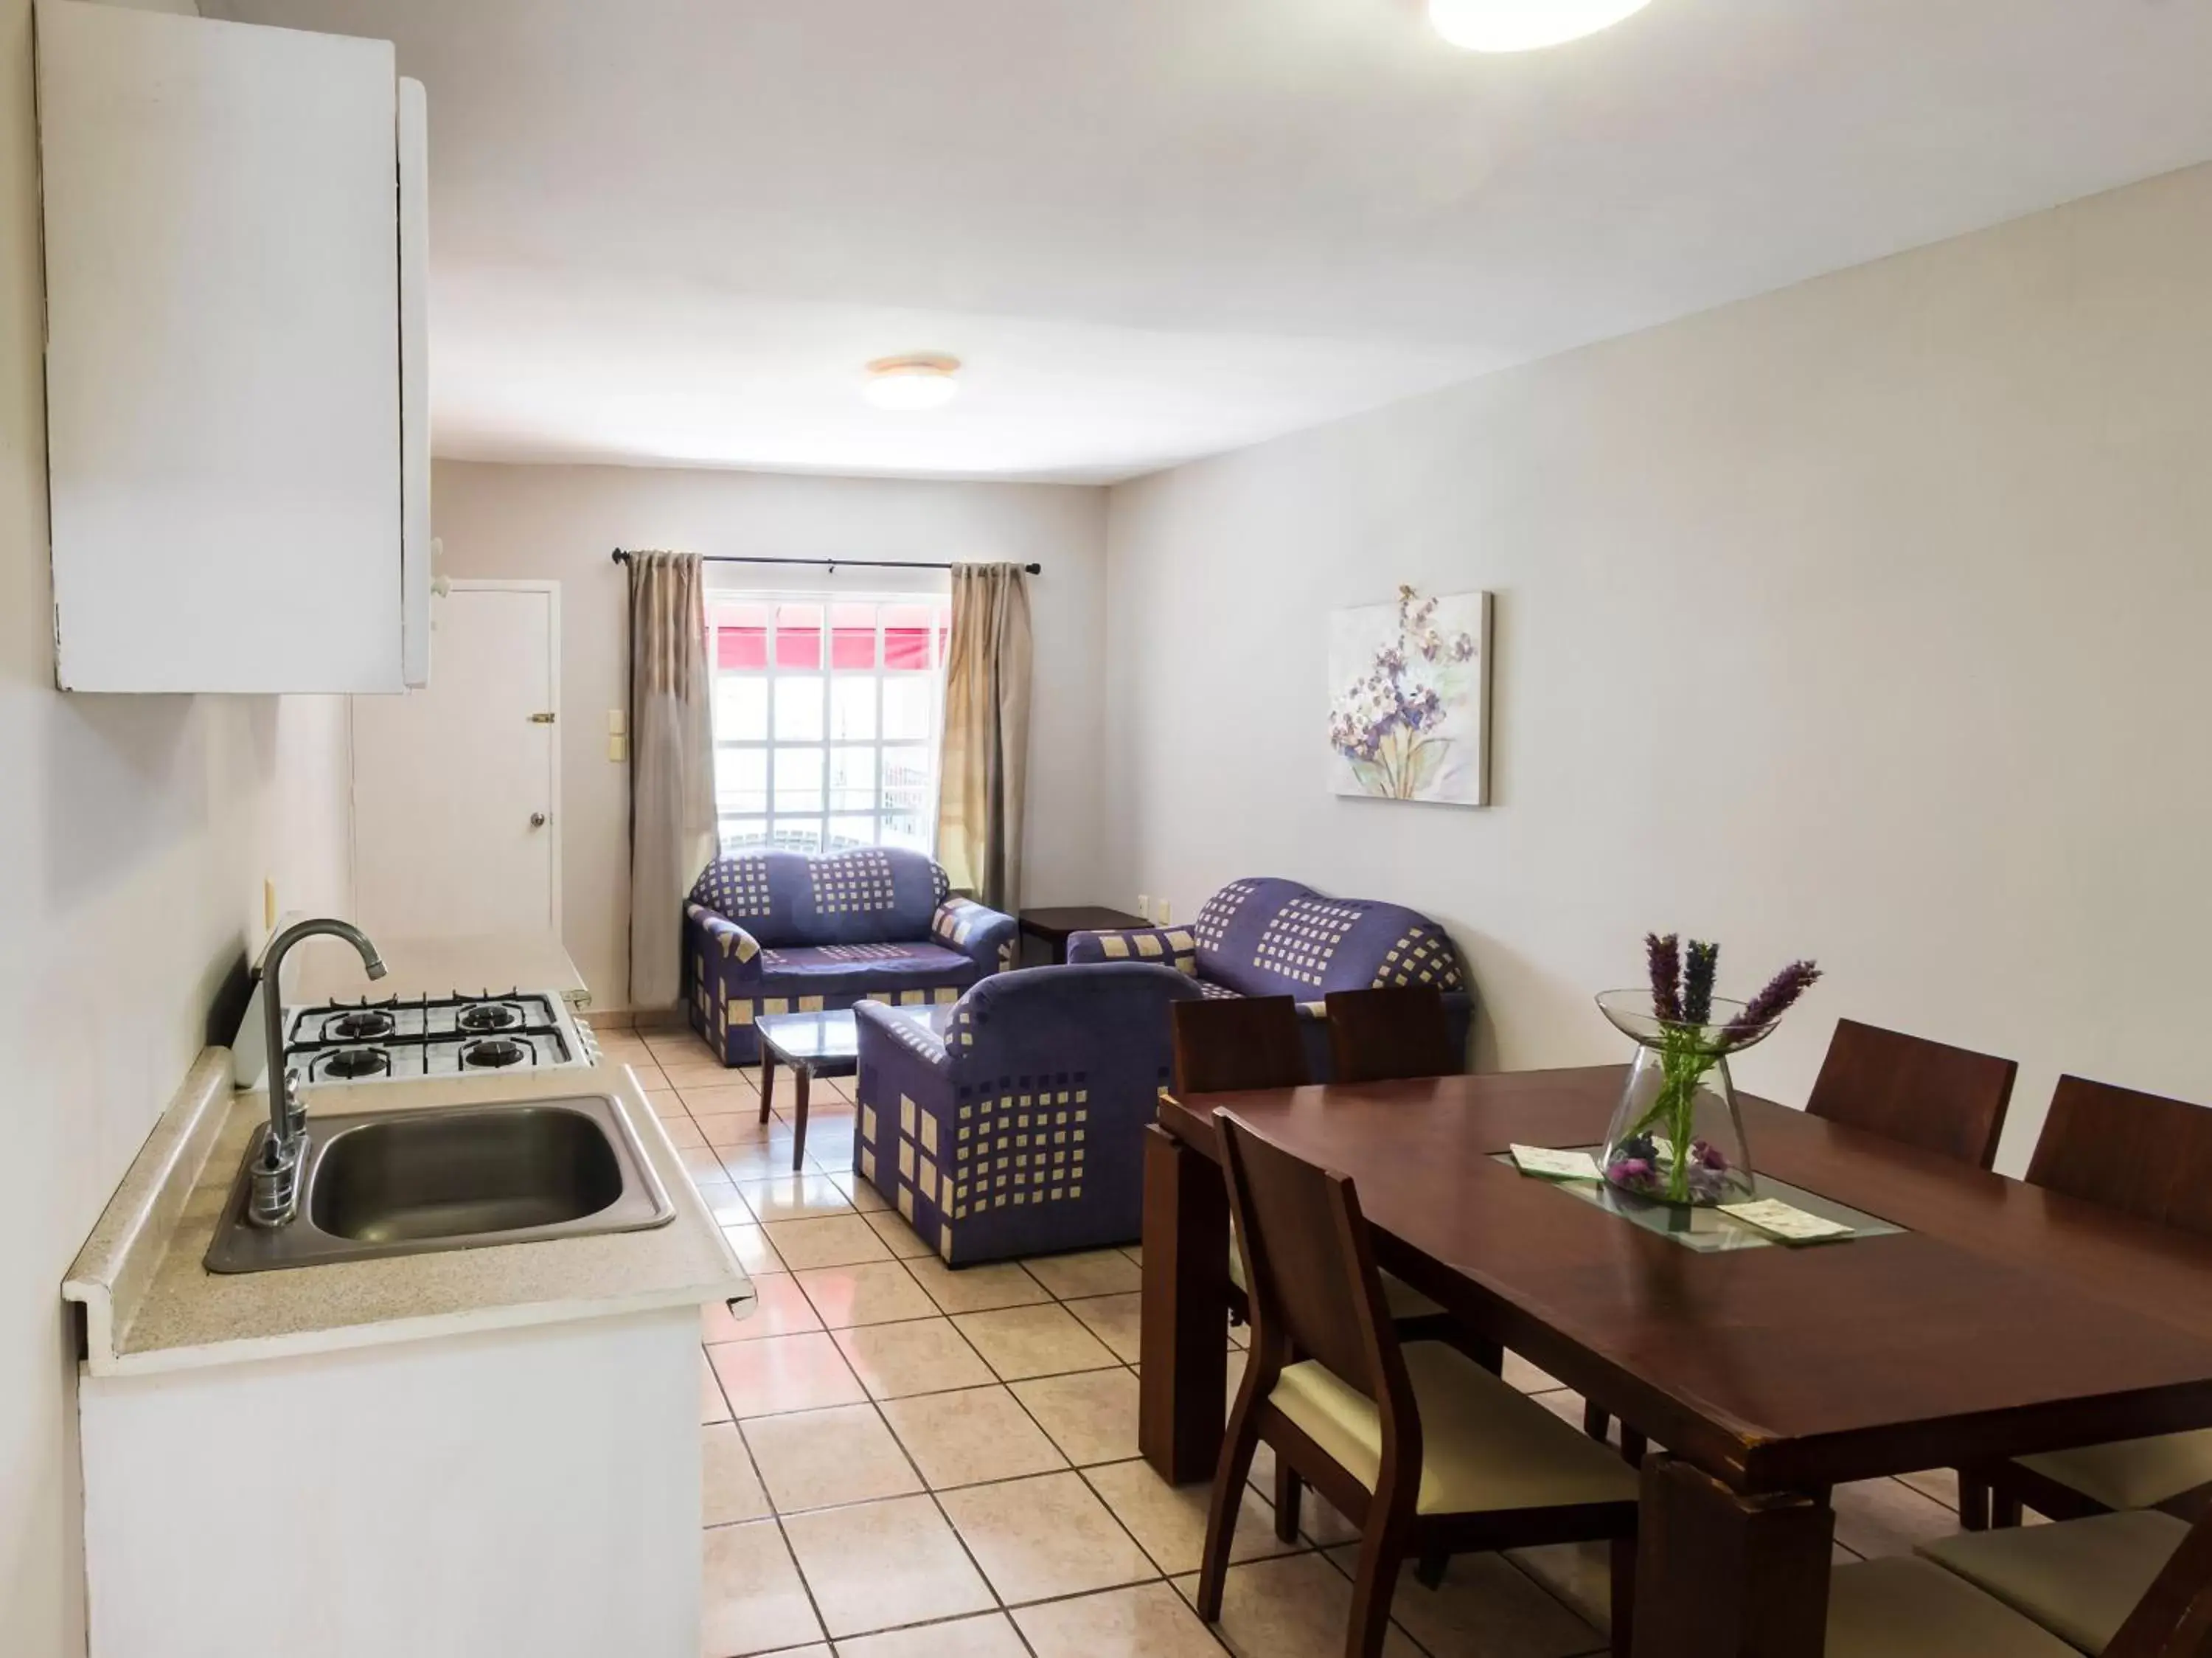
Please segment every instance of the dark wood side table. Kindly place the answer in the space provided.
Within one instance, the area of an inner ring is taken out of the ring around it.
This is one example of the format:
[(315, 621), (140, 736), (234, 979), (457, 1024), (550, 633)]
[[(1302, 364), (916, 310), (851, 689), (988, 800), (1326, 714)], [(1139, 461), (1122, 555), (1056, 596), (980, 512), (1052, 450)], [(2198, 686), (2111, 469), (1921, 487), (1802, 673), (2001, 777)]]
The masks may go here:
[(1068, 939), (1074, 931), (1144, 929), (1152, 924), (1143, 917), (1109, 907), (1091, 905), (1023, 910), (1018, 917), (1020, 932), (1044, 942), (1050, 953), (1054, 965), (1066, 962)]

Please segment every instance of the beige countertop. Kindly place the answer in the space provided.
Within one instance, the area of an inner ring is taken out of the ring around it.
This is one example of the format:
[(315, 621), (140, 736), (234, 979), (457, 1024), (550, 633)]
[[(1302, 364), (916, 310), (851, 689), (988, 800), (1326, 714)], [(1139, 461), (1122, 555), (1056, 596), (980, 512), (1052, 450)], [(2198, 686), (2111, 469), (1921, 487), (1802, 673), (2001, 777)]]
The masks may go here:
[[(667, 1225), (647, 1230), (441, 1252), (228, 1276), (209, 1273), (202, 1264), (249, 1138), (267, 1112), (264, 1094), (234, 1090), (228, 1051), (207, 1049), (135, 1162), (70, 1272), (63, 1294), (85, 1307), (85, 1369), (99, 1376), (194, 1368), (702, 1303), (748, 1291), (748, 1282), (645, 1096), (624, 1065), (562, 1070), (557, 1089), (610, 1093), (622, 1103), (678, 1213)], [(394, 1082), (349, 1091), (348, 1109), (408, 1110), (546, 1096), (548, 1078), (522, 1076)]]

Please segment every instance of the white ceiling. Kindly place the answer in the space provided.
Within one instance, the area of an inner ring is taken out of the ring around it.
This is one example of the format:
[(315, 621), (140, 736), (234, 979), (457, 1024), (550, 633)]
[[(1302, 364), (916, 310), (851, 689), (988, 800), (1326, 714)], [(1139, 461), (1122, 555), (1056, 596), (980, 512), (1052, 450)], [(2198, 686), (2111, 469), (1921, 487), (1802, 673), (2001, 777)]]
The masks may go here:
[[(2212, 156), (2212, 0), (1662, 0), (1608, 33), (1542, 54), (1483, 58), (1437, 41), (1413, 0), (202, 0), (207, 15), (396, 39), (402, 70), (428, 82), (432, 115), (434, 404), (442, 454), (1087, 480), (1125, 477), (1720, 303)], [(966, 358), (962, 399), (934, 415), (883, 413), (857, 395), (866, 359), (925, 350)]]

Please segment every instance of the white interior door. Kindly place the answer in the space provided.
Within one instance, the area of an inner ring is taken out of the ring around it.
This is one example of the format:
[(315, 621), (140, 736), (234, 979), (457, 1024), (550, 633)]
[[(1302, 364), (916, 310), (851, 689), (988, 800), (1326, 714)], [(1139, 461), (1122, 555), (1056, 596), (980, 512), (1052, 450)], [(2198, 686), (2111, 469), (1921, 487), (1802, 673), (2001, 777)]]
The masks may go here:
[(400, 695), (353, 698), (355, 848), (360, 922), (374, 937), (433, 938), (501, 934), (534, 936), (559, 930), (558, 584), (456, 582), (432, 607), (433, 672), (430, 686)]

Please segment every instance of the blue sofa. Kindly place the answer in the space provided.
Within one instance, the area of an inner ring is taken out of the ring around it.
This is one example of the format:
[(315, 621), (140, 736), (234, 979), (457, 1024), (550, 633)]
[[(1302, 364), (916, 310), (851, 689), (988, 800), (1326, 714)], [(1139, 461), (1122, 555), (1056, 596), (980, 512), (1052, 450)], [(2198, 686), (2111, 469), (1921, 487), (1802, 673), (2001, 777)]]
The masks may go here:
[(1142, 1231), (1142, 1129), (1154, 1119), (1158, 1093), (1170, 1077), (1170, 1004), (1203, 994), (1194, 981), (1163, 966), (1052, 966), (999, 973), (973, 986), (949, 1009), (860, 1005), (856, 1013), (859, 1061), (854, 1166), (945, 1262), (954, 1265), (1135, 1241)]
[(1234, 881), (1211, 897), (1188, 926), (1075, 933), (1068, 940), (1068, 962), (1154, 961), (1187, 974), (1209, 997), (1291, 995), (1298, 1000), (1310, 1074), (1316, 1081), (1327, 1081), (1333, 1070), (1322, 998), (1333, 991), (1428, 984), (1443, 992), (1458, 1047), (1463, 1053), (1475, 1003), (1456, 948), (1442, 926), (1412, 909), (1380, 901), (1332, 899), (1287, 879), (1261, 877)]
[(760, 1015), (848, 1008), (867, 1000), (908, 1006), (951, 1003), (975, 981), (1013, 965), (1018, 933), (1015, 919), (950, 893), (946, 875), (931, 858), (902, 849), (870, 848), (826, 856), (769, 850), (719, 859), (701, 874), (687, 901), (684, 936), (684, 993), (690, 1021), (731, 1067), (754, 1063), (760, 1052), (753, 1022)]

